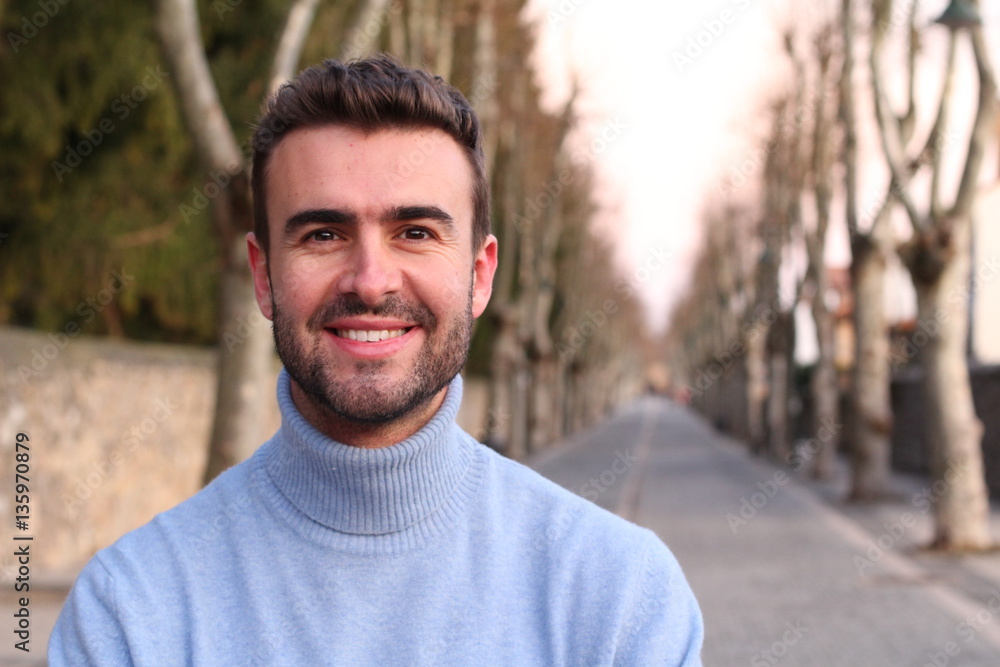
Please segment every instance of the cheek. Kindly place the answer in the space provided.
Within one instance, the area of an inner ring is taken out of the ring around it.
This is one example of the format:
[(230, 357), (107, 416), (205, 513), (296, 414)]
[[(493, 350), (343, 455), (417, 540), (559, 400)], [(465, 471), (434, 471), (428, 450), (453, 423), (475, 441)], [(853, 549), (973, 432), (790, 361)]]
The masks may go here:
[(297, 312), (306, 311), (313, 307), (309, 304), (318, 303), (322, 301), (326, 285), (330, 285), (330, 278), (323, 275), (321, 264), (314, 257), (306, 257), (301, 260), (277, 268), (272, 275), (272, 279), (275, 301), (286, 310), (292, 310)]
[(456, 255), (436, 257), (420, 266), (410, 266), (406, 272), (412, 295), (438, 315), (465, 310), (469, 299), (473, 273), (471, 265), (461, 257)]
[(438, 283), (438, 287), (434, 296), (438, 306), (452, 312), (464, 311), (466, 309), (470, 291), (471, 281), (471, 276), (463, 273), (450, 275)]

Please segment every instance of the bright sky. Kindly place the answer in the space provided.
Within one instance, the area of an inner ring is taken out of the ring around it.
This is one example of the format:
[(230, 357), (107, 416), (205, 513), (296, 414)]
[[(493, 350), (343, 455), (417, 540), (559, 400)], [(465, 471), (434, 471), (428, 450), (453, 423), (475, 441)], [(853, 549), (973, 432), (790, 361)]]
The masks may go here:
[[(786, 70), (774, 64), (781, 61), (778, 33), (789, 22), (810, 23), (824, 2), (797, 3), (793, 0), (707, 0), (700, 2), (653, 2), (649, 0), (535, 0), (529, 13), (541, 27), (538, 67), (554, 108), (567, 95), (572, 71), (584, 85), (584, 110), (590, 122), (588, 141), (611, 120), (627, 127), (600, 156), (604, 200), (609, 212), (602, 224), (610, 234), (620, 235), (620, 264), (633, 277), (642, 265), (655, 266), (654, 251), (665, 250), (673, 259), (668, 267), (655, 271), (640, 288), (655, 328), (664, 326), (672, 306), (683, 295), (700, 240), (699, 213), (705, 201), (718, 196), (716, 188), (722, 178), (750, 156), (762, 134), (761, 111)], [(848, 261), (846, 239), (831, 238), (831, 263), (843, 265)], [(1000, 0), (985, 0), (983, 13), (988, 25), (1000, 22)], [(921, 14), (936, 16), (945, 7), (946, 0), (922, 2)], [(910, 1), (896, 0), (899, 7), (909, 7)]]
[(610, 233), (621, 234), (620, 259), (624, 271), (634, 274), (643, 264), (655, 269), (654, 250), (663, 250), (671, 256), (671, 265), (657, 270), (640, 286), (654, 326), (662, 326), (672, 305), (682, 293), (700, 241), (699, 210), (719, 176), (743, 161), (751, 148), (749, 140), (769, 56), (777, 52), (773, 39), (774, 18), (763, 2), (748, 0), (720, 0), (692, 3), (633, 0), (538, 0), (533, 13), (543, 30), (540, 36), (539, 66), (553, 106), (567, 97), (570, 71), (575, 71), (584, 87), (584, 111), (593, 131), (600, 132), (606, 121), (618, 119), (626, 128), (600, 156), (606, 188), (604, 197), (614, 219), (604, 221)]

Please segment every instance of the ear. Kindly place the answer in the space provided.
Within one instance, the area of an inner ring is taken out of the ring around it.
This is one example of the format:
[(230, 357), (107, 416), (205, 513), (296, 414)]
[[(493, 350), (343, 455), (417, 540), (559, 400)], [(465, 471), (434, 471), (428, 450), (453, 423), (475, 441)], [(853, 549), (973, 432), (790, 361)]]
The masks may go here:
[(268, 271), (266, 255), (257, 240), (254, 233), (250, 232), (246, 235), (249, 264), (254, 284), (255, 297), (259, 308), (263, 315), (269, 320), (273, 320), (271, 286)]
[(498, 242), (495, 235), (488, 235), (476, 256), (474, 265), (473, 304), (472, 314), (474, 318), (478, 318), (485, 310), (491, 296), (493, 280), (498, 261)]

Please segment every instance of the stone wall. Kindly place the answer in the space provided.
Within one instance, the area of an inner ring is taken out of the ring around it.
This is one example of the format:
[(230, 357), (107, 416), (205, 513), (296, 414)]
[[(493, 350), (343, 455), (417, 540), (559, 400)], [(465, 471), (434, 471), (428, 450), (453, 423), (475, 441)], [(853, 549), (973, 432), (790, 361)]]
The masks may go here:
[[(83, 337), (70, 339), (3, 327), (0, 338), (0, 480), (14, 479), (14, 442), (18, 431), (30, 436), (30, 531), (34, 538), (33, 572), (44, 571), (55, 577), (71, 576), (95, 551), (196, 492), (204, 465), (214, 403), (215, 355), (211, 350), (161, 345), (144, 345)], [(12, 498), (6, 486), (0, 496), (0, 523), (14, 527)], [(276, 405), (262, 440), (275, 430), (278, 420)], [(12, 563), (0, 556), (5, 573)]]

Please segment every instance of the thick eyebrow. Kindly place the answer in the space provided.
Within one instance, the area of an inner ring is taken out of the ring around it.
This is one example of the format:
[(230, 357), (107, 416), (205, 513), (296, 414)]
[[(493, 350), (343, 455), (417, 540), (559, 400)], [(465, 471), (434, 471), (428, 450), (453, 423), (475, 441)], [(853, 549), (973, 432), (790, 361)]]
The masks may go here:
[(455, 223), (454, 218), (449, 214), (443, 210), (435, 206), (429, 206), (416, 205), (412, 206), (396, 206), (391, 208), (382, 216), (382, 220), (386, 222), (400, 222), (416, 220), (434, 220), (443, 223), (449, 227), (454, 227)]
[(312, 224), (348, 224), (357, 222), (357, 215), (353, 212), (340, 209), (307, 209), (295, 213), (286, 220), (284, 232), (287, 237), (298, 228)]
[[(287, 219), (284, 228), (284, 235), (288, 237), (294, 233), (296, 229), (315, 224), (358, 224), (358, 215), (352, 211), (340, 209), (305, 209), (295, 213)], [(450, 228), (454, 228), (455, 222), (452, 216), (438, 207), (434, 206), (412, 205), (414, 206), (395, 206), (387, 210), (381, 217), (382, 222), (401, 222), (419, 220), (433, 220), (441, 222)]]

